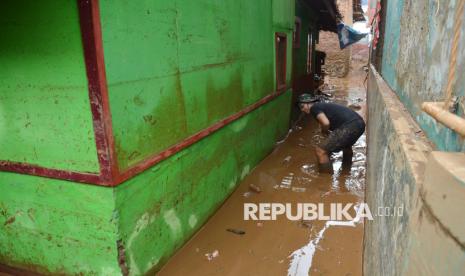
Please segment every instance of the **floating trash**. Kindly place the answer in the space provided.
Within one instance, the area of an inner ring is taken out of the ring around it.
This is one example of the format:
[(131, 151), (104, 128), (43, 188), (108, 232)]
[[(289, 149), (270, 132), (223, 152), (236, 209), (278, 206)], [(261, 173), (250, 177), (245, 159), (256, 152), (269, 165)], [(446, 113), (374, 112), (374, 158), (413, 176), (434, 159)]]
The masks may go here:
[(226, 229), (226, 231), (239, 235), (244, 235), (246, 232), (242, 230), (238, 229), (237, 229), (230, 228)]
[(250, 190), (256, 193), (261, 193), (262, 189), (258, 186), (254, 184), (250, 184), (249, 187)]
[(318, 173), (317, 166), (314, 164), (305, 164), (301, 167), (301, 171), (305, 174), (310, 176), (314, 178), (318, 177)]
[(282, 163), (285, 165), (288, 165), (292, 157), (290, 156), (286, 156), (288, 157), (284, 158)]
[(252, 192), (248, 192), (250, 191), (246, 192), (242, 195), (247, 198), (251, 196), (252, 194)]
[(219, 256), (219, 252), (220, 251), (216, 250), (211, 253), (208, 253), (204, 255), (207, 257), (208, 261), (210, 261)]

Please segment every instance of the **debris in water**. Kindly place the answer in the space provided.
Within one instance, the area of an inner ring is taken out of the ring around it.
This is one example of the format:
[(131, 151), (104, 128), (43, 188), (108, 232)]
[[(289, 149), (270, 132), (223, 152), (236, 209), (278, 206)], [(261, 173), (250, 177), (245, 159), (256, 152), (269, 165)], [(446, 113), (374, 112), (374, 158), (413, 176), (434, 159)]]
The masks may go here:
[(256, 193), (261, 193), (262, 189), (258, 186), (254, 184), (250, 184), (249, 187), (249, 189)]
[(227, 229), (226, 230), (226, 231), (239, 235), (244, 235), (246, 232), (242, 230), (238, 229), (235, 229), (229, 228)]
[(310, 228), (312, 228), (312, 223), (310, 222), (311, 221), (301, 220), (301, 226), (308, 228), (312, 229)]
[(263, 223), (259, 222), (257, 224), (258, 227), (263, 227)]
[(252, 194), (252, 192), (248, 192), (250, 191), (246, 192), (242, 195), (247, 198), (251, 196)]
[(320, 145), (325, 139), (325, 137), (323, 135), (319, 134), (315, 134), (311, 139), (312, 144), (315, 145)]
[(296, 125), (293, 129), (297, 131), (299, 131), (303, 129), (302, 127), (297, 125), (297, 127)]
[(216, 250), (211, 253), (209, 253), (205, 254), (205, 255), (209, 261), (210, 261), (219, 256), (219, 251), (217, 250)]
[(315, 178), (318, 177), (318, 172), (315, 164), (305, 164), (301, 167), (301, 171), (306, 174), (310, 176)]
[(292, 187), (292, 191), (295, 192), (305, 192), (306, 190), (306, 188), (300, 187)]
[(292, 157), (291, 156), (287, 156), (285, 159), (284, 157), (283, 164), (288, 165)]

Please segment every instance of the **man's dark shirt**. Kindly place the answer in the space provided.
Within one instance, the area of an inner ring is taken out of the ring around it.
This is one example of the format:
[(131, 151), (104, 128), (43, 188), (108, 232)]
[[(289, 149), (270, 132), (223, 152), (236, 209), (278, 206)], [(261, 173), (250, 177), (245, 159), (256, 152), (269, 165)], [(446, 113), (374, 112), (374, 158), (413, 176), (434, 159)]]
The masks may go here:
[(316, 103), (311, 106), (310, 112), (315, 119), (319, 113), (324, 113), (328, 119), (330, 123), (329, 130), (333, 130), (343, 125), (344, 124), (358, 119), (363, 120), (356, 112), (345, 106), (333, 103)]

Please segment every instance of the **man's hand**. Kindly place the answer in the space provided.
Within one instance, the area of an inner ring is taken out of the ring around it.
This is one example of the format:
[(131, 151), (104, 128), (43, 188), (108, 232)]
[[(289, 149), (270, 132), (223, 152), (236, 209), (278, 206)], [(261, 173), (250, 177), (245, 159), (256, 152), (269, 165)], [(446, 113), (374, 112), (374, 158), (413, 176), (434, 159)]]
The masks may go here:
[(325, 114), (323, 113), (319, 113), (316, 118), (319, 123), (321, 127), (322, 133), (325, 134), (329, 134), (329, 130), (330, 124), (329, 120)]

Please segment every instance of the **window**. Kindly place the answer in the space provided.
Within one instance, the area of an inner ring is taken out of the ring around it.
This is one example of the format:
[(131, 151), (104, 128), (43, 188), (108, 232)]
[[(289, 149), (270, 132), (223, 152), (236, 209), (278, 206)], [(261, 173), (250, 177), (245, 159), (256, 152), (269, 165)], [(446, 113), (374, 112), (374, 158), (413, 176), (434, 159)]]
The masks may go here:
[(300, 48), (301, 24), (301, 19), (298, 17), (295, 18), (295, 23), (293, 35), (293, 48)]
[(287, 41), (286, 34), (282, 33), (276, 33), (275, 37), (276, 63), (276, 79), (277, 91), (285, 90), (286, 86), (286, 51)]
[(311, 31), (309, 31), (307, 38), (307, 74), (310, 74), (312, 71), (312, 67), (313, 57), (312, 59), (313, 51), (313, 36)]

